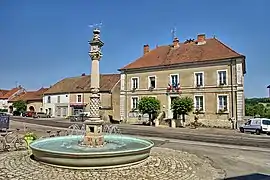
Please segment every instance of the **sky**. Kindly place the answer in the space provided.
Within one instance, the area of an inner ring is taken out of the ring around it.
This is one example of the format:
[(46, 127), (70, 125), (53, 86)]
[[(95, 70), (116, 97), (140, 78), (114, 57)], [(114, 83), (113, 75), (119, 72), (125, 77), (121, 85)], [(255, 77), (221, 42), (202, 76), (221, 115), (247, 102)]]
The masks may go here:
[(101, 37), (105, 44), (103, 48), (103, 57), (100, 63), (100, 73), (117, 73), (118, 69), (135, 60), (142, 55), (144, 44), (149, 44), (151, 49), (158, 45), (172, 44), (172, 39), (171, 29), (176, 28), (176, 35), (182, 41), (191, 38), (196, 38), (197, 34), (205, 33), (207, 38), (214, 36), (238, 52), (246, 56), (247, 73), (245, 77), (245, 97), (260, 97), (269, 96), (266, 88), (270, 83), (270, 15), (266, 12), (270, 6), (270, 0), (229, 0), (225, 1), (209, 0), (190, 0), (186, 1), (176, 0), (135, 0), (131, 1), (123, 0), (82, 0), (78, 1), (72, 0), (0, 0), (0, 89), (9, 89), (19, 84), (29, 90), (39, 89), (41, 87), (47, 87), (66, 77), (78, 76), (83, 73), (90, 74), (90, 59), (88, 55), (89, 46), (88, 41), (92, 36), (92, 31), (87, 25), (103, 22)]

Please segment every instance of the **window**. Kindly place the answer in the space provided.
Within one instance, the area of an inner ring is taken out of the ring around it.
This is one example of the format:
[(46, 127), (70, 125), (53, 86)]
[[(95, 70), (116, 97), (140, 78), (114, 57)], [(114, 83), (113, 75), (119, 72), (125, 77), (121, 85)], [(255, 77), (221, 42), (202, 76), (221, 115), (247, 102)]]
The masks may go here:
[(51, 97), (49, 95), (47, 98), (47, 103), (51, 103)]
[(170, 81), (172, 82), (170, 82), (173, 87), (177, 87), (179, 84), (179, 75), (177, 74), (174, 74), (170, 75)]
[(218, 85), (227, 85), (227, 71), (225, 70), (222, 70), (218, 71)]
[(227, 111), (228, 109), (228, 99), (227, 95), (219, 95), (218, 98), (218, 110), (221, 111)]
[(80, 103), (82, 102), (82, 95), (77, 95), (77, 102)]
[(195, 98), (194, 102), (195, 100), (195, 110), (204, 111), (204, 97), (202, 96), (195, 96), (194, 100)]
[(62, 116), (65, 117), (67, 116), (67, 108), (63, 107), (65, 108), (62, 108)]
[(196, 87), (203, 86), (204, 85), (203, 78), (203, 72), (196, 72), (195, 75), (195, 85)]
[(53, 109), (49, 108), (48, 107), (49, 115), (52, 115), (52, 110)]
[(270, 120), (262, 120), (262, 124), (265, 125), (270, 125)]
[(56, 109), (56, 114), (59, 118), (61, 115), (61, 109), (62, 108), (58, 107)]
[(57, 96), (57, 103), (60, 103), (60, 96)]
[(138, 89), (138, 87), (139, 81), (138, 83), (139, 79), (140, 78), (135, 77), (137, 78), (132, 78), (131, 81), (132, 85), (131, 83), (131, 88), (134, 89)]
[(132, 97), (131, 100), (131, 107), (133, 110), (138, 109), (138, 97)]
[(148, 78), (148, 87), (151, 88), (155, 89), (156, 87), (156, 77), (154, 76), (152, 76)]

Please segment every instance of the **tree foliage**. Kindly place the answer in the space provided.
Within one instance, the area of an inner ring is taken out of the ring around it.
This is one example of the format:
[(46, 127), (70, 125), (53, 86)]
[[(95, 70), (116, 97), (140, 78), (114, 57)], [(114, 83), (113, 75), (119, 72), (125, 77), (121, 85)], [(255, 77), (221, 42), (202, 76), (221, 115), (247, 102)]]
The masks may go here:
[(270, 103), (270, 98), (246, 98), (245, 101), (246, 104), (250, 104), (254, 105), (260, 103)]
[(194, 105), (193, 100), (192, 98), (188, 97), (176, 97), (178, 98), (174, 99), (171, 105), (171, 109), (172, 109), (174, 114), (177, 115), (182, 115), (183, 121), (185, 120), (185, 115), (186, 115), (193, 110)]
[(263, 117), (270, 118), (270, 98), (253, 98), (249, 99), (245, 99), (245, 115), (248, 116), (258, 116)]
[(26, 111), (27, 107), (27, 105), (25, 101), (20, 100), (18, 101), (17, 101), (13, 103), (13, 107), (17, 109), (15, 110), (21, 113), (25, 111)]
[(153, 118), (157, 113), (160, 109), (160, 101), (157, 99), (153, 97), (145, 97), (141, 98), (141, 99), (138, 104), (138, 110), (143, 114), (147, 114), (149, 115), (149, 119), (152, 120)]

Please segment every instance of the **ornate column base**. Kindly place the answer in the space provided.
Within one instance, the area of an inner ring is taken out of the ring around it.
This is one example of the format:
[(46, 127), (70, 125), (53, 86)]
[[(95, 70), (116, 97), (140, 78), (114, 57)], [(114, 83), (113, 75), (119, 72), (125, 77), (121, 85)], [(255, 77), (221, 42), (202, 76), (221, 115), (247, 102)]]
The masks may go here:
[(86, 133), (83, 139), (82, 145), (84, 146), (91, 147), (99, 147), (103, 146), (104, 142), (104, 137), (102, 133), (102, 124), (99, 124), (101, 123), (96, 124), (92, 122), (89, 123), (91, 124), (86, 124)]

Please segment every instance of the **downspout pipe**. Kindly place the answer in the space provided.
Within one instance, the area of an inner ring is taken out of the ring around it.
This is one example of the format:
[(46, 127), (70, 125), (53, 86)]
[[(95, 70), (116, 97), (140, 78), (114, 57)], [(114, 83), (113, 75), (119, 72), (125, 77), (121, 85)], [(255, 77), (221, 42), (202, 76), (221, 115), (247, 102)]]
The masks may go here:
[[(231, 109), (232, 117), (234, 117), (234, 98), (233, 83), (233, 59), (231, 59), (230, 64), (230, 78), (231, 84), (230, 82), (231, 86)], [(235, 127), (231, 127), (237, 129), (237, 119), (235, 116), (234, 120), (235, 118)], [(232, 124), (234, 124), (233, 122)]]
[(128, 101), (127, 92), (127, 84), (128, 80), (127, 77), (127, 73), (128, 72), (124, 71), (125, 77), (125, 88), (124, 86), (125, 94), (125, 109), (124, 107), (125, 113), (125, 122), (129, 121), (128, 120), (128, 116), (127, 109), (128, 102), (126, 101)]

